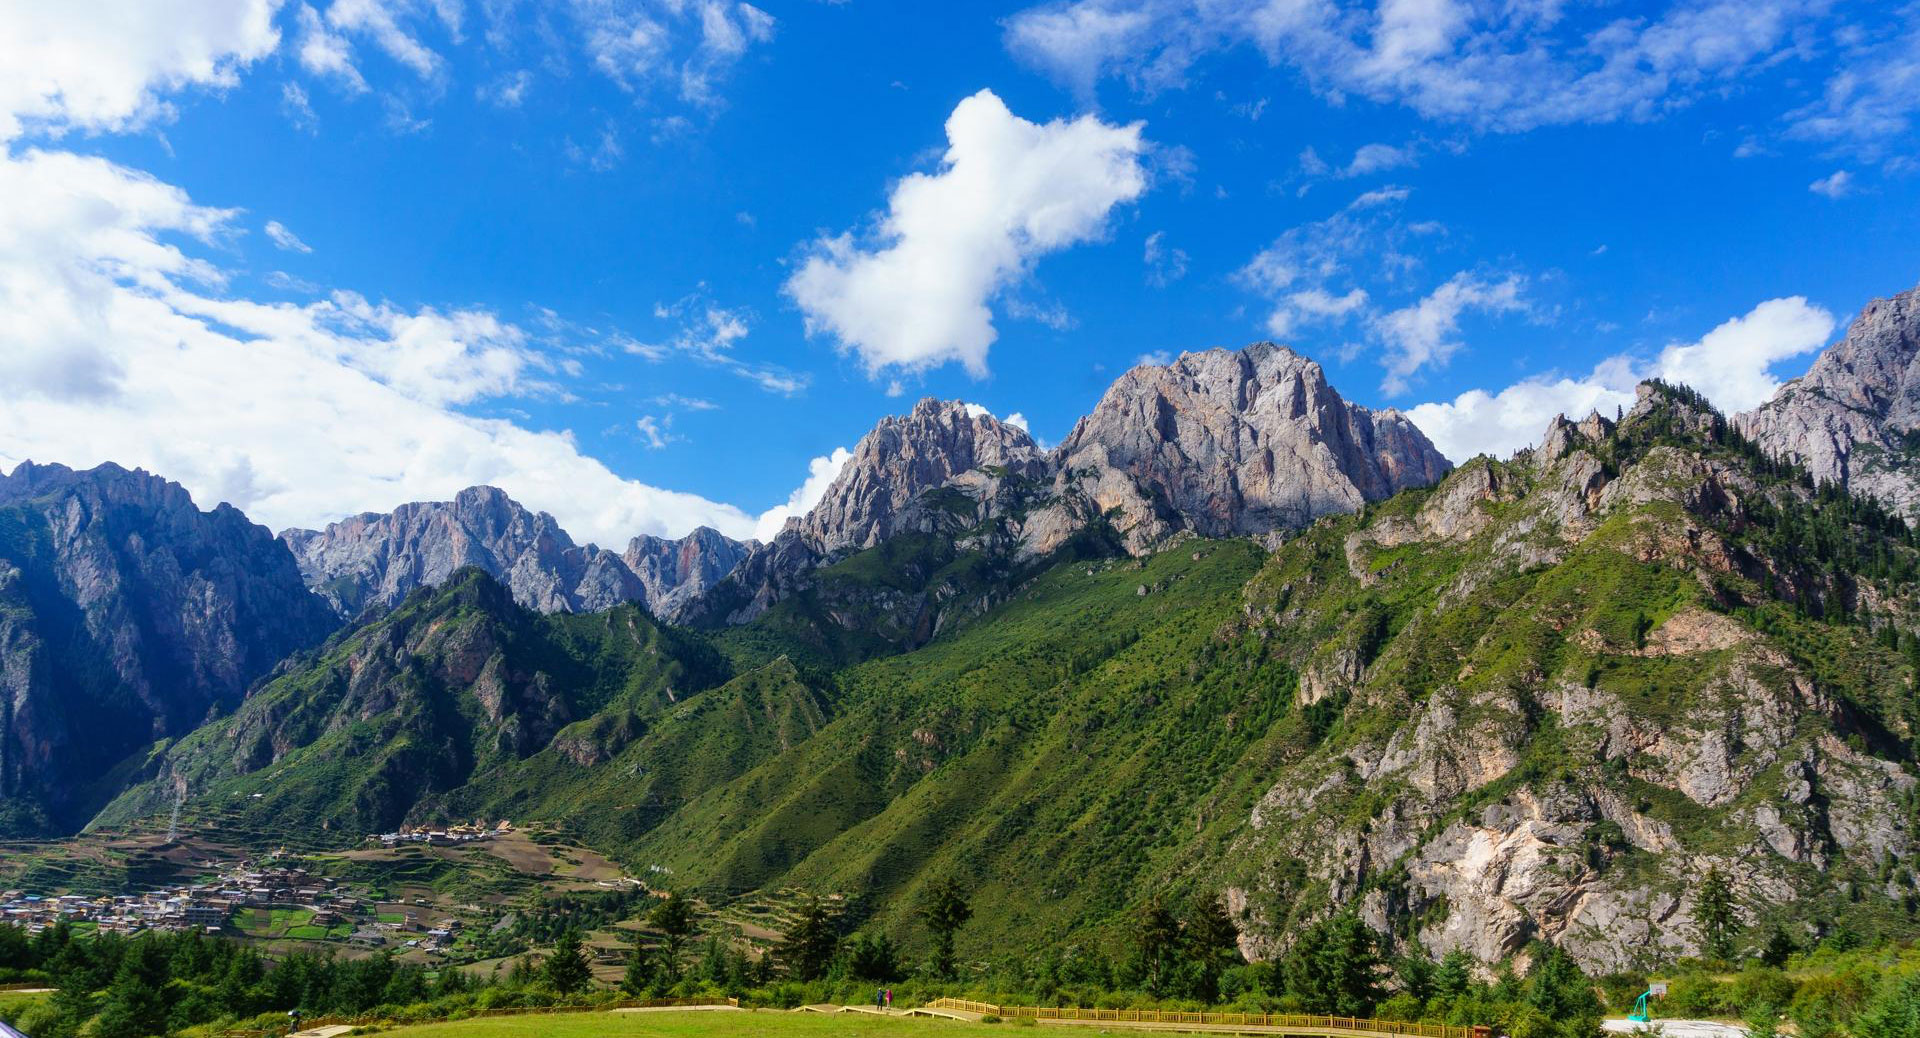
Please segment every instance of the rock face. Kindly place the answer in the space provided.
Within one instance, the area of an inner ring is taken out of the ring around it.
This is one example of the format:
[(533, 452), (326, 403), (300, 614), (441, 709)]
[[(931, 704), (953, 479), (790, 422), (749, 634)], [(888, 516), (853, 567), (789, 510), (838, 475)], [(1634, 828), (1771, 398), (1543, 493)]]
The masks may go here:
[[(677, 601), (684, 579), (709, 584), (743, 554), (745, 546), (707, 530), (690, 536), (681, 560), (683, 543), (652, 538), (636, 539), (626, 558), (593, 545), (578, 546), (550, 514), (530, 512), (496, 488), (481, 486), (463, 490), (451, 502), (409, 503), (388, 514), (366, 513), (334, 523), (322, 531), (290, 530), (281, 533), (308, 583), (345, 619), (367, 611), (391, 609), (417, 588), (438, 586), (463, 567), (476, 566), (508, 585), (516, 602), (540, 612), (592, 612), (626, 602)], [(644, 577), (629, 560), (648, 570)]]
[[(1897, 739), (1877, 744), (1857, 733), (1910, 727), (1883, 712), (1908, 688), (1906, 674), (1838, 673), (1794, 640), (1802, 631), (1831, 630), (1860, 652), (1876, 635), (1817, 619), (1855, 613), (1867, 599), (1898, 628), (1915, 616), (1910, 584), (1881, 584), (1815, 554), (1793, 532), (1816, 507), (1803, 483), (1763, 471), (1713, 434), (1716, 418), (1685, 392), (1646, 385), (1623, 422), (1555, 420), (1540, 448), (1504, 463), (1476, 460), (1409, 508), (1386, 507), (1348, 527), (1316, 528), (1285, 546), (1247, 596), (1251, 624), (1300, 675), (1298, 701), (1339, 712), (1344, 732), (1276, 769), (1240, 840), (1238, 898), (1260, 921), (1247, 929), (1255, 954), (1277, 952), (1305, 918), (1350, 905), (1381, 930), (1406, 933), (1436, 956), (1460, 948), (1487, 962), (1518, 954), (1535, 938), (1558, 943), (1594, 972), (1636, 969), (1699, 951), (1702, 934), (1694, 913), (1701, 875), (1717, 867), (1748, 905), (1803, 904), (1802, 920), (1839, 917), (1861, 892), (1823, 877), (1885, 874), (1879, 863), (1920, 857), (1914, 825), (1900, 806), (1918, 787)], [(1908, 898), (1906, 880), (1871, 885), (1866, 897)], [(1846, 535), (1910, 554), (1862, 528)], [(1326, 891), (1318, 909), (1300, 908), (1308, 891)], [(1401, 614), (1375, 603), (1394, 600), (1418, 603)]]
[(621, 559), (644, 587), (646, 607), (657, 617), (671, 622), (677, 620), (689, 603), (718, 583), (746, 557), (753, 545), (733, 540), (708, 527), (700, 527), (685, 537), (675, 540), (646, 535), (632, 539)]
[[(747, 623), (781, 601), (814, 589), (811, 571), (904, 533), (928, 534), (956, 546), (1024, 563), (1046, 558), (1093, 530), (1135, 556), (1151, 552), (1182, 531), (1216, 538), (1301, 528), (1315, 519), (1441, 479), (1451, 466), (1417, 427), (1397, 412), (1374, 412), (1341, 399), (1317, 364), (1283, 347), (1261, 342), (1243, 349), (1184, 354), (1170, 366), (1138, 366), (1122, 376), (1058, 448), (1043, 453), (1026, 432), (964, 403), (923, 400), (907, 416), (883, 420), (861, 443), (818, 505), (774, 540), (751, 554), (729, 580), (680, 614), (698, 623)], [(873, 615), (842, 601), (830, 610), (838, 616)], [(888, 602), (887, 612), (918, 608), (918, 603)], [(931, 590), (935, 598), (952, 597), (951, 587)]]
[(1132, 550), (1145, 550), (1179, 529), (1214, 538), (1300, 528), (1324, 514), (1353, 511), (1405, 489), (1437, 483), (1452, 467), (1424, 435), (1398, 411), (1374, 412), (1346, 401), (1328, 384), (1319, 365), (1283, 347), (1260, 342), (1239, 351), (1215, 350), (1181, 355), (1171, 366), (1138, 366), (1122, 376), (1060, 446), (1053, 463), (1064, 476), (1092, 473), (1080, 486), (1101, 514), (1118, 508), (1117, 524)]
[(1835, 481), (1913, 515), (1920, 509), (1920, 441), (1914, 434), (1920, 431), (1920, 288), (1868, 303), (1842, 340), (1823, 353), (1805, 376), (1785, 383), (1771, 401), (1735, 419), (1738, 428), (1770, 452), (1799, 462), (1817, 479)]
[(150, 474), (108, 464), (85, 472), (27, 462), (0, 479), (0, 832), (60, 832), (75, 829), (114, 791), (106, 787), (115, 766), (156, 739), (175, 737), (238, 704), (250, 685), (291, 653), (319, 643), (337, 624), (323, 601), (307, 590), (287, 548), (228, 504), (203, 513), (181, 486)]
[(823, 554), (873, 546), (914, 523), (906, 521), (914, 513), (911, 507), (921, 495), (975, 469), (1001, 468), (1029, 473), (1044, 466), (1041, 453), (1027, 431), (1004, 423), (976, 407), (928, 398), (919, 402), (907, 416), (885, 418), (857, 444), (852, 456), (819, 503), (798, 523), (798, 535), (814, 550)]

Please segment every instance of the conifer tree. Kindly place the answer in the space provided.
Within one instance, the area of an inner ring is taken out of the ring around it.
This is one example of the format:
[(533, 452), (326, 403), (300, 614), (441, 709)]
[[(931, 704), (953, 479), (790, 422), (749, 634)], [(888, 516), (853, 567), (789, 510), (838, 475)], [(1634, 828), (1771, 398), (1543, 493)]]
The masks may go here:
[(559, 935), (552, 954), (543, 966), (542, 977), (550, 988), (563, 995), (573, 994), (587, 988), (591, 981), (591, 967), (583, 951), (580, 936), (576, 929), (569, 927)]

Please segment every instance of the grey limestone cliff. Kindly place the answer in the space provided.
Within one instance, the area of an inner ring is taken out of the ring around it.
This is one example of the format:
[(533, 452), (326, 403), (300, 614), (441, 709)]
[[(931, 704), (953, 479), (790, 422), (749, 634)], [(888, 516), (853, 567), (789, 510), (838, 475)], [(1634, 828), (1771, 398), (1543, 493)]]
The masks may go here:
[(324, 602), (307, 590), (287, 548), (229, 504), (202, 512), (183, 487), (154, 475), (109, 464), (85, 471), (26, 462), (0, 479), (0, 833), (70, 832), (111, 794), (116, 770), (154, 740), (177, 736), (238, 704), (250, 685), (292, 653), (320, 642), (337, 624)]
[(1875, 497), (1911, 515), (1920, 509), (1920, 413), (1920, 287), (1888, 298), (1875, 300), (1863, 309), (1842, 340), (1823, 352), (1805, 376), (1786, 383), (1772, 400), (1736, 419), (1736, 426), (1770, 452), (1802, 464), (1817, 479), (1834, 481)]

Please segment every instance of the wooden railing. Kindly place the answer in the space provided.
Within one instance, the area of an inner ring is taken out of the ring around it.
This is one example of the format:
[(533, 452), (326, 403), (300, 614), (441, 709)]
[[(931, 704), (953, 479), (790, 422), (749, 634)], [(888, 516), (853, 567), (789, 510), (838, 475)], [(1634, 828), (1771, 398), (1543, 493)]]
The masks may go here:
[(926, 1008), (954, 1010), (1011, 1019), (1134, 1023), (1186, 1024), (1227, 1027), (1268, 1027), (1332, 1035), (1407, 1036), (1411, 1038), (1490, 1038), (1491, 1028), (1429, 1024), (1361, 1018), (1299, 1014), (1272, 1014), (1217, 1012), (1191, 1012), (1133, 1009), (1095, 1009), (1018, 1006), (1005, 1006), (961, 999), (941, 998), (927, 1004)]
[[(605, 1003), (566, 1005), (543, 1007), (515, 1007), (473, 1010), (460, 1014), (459, 1019), (528, 1015), (596, 1012), (623, 1009), (722, 1006), (739, 1007), (739, 999), (731, 997), (725, 999), (690, 998), (629, 999)], [(367, 1015), (353, 1017), (327, 1016), (299, 1020), (299, 1030), (338, 1025), (360, 1026), (389, 1023), (391, 1018)], [(262, 1029), (221, 1031), (222, 1038), (271, 1038), (288, 1034), (287, 1027)], [(435, 1020), (420, 1020), (421, 1024), (439, 1022)]]

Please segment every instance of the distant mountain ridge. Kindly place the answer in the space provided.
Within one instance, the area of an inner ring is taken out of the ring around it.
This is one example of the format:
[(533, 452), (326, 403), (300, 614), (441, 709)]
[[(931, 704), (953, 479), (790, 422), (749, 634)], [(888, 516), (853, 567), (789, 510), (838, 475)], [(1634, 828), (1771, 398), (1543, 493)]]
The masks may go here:
[(390, 513), (364, 513), (328, 525), (323, 531), (290, 529), (279, 534), (294, 555), (308, 584), (331, 604), (338, 615), (349, 620), (369, 609), (391, 609), (417, 588), (439, 586), (464, 567), (476, 567), (501, 580), (521, 605), (543, 613), (600, 611), (627, 602), (640, 603), (660, 615), (670, 616), (679, 603), (714, 583), (744, 555), (748, 546), (702, 527), (681, 540), (635, 537), (623, 556), (591, 544), (577, 545), (550, 513), (530, 511), (493, 486), (476, 486), (461, 491), (452, 501), (403, 504)]

